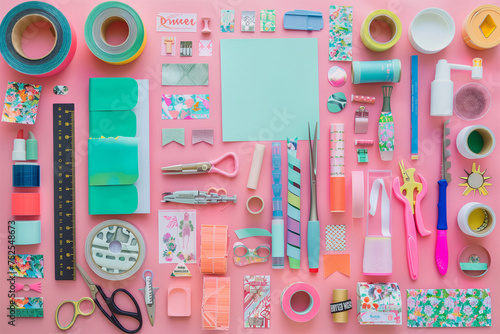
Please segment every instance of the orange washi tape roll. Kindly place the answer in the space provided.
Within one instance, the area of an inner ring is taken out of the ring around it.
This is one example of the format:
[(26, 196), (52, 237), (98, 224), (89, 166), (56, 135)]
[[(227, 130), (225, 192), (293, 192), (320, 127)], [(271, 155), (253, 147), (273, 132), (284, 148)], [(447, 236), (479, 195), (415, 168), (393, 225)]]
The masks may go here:
[(462, 36), (466, 44), (473, 49), (484, 50), (497, 46), (500, 42), (500, 29), (497, 27), (500, 26), (500, 7), (493, 5), (482, 5), (473, 10), (464, 21), (462, 27)]
[(202, 274), (225, 274), (227, 270), (228, 242), (228, 226), (224, 225), (201, 225), (201, 245), (200, 270)]

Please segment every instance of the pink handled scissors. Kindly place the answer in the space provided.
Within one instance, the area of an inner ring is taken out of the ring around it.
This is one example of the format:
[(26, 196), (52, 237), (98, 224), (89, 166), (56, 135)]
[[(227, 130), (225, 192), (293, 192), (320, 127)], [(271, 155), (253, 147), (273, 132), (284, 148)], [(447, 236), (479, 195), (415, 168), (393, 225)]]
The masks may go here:
[[(211, 161), (194, 163), (174, 165), (162, 167), (163, 174), (168, 175), (174, 175), (178, 174), (185, 175), (189, 174), (208, 173), (218, 173), (223, 175), (227, 177), (234, 177), (238, 174), (239, 168), (239, 162), (236, 154), (232, 152), (228, 152), (220, 157)], [(217, 164), (227, 158), (232, 158), (234, 165), (234, 170), (230, 172), (222, 170), (216, 167)]]

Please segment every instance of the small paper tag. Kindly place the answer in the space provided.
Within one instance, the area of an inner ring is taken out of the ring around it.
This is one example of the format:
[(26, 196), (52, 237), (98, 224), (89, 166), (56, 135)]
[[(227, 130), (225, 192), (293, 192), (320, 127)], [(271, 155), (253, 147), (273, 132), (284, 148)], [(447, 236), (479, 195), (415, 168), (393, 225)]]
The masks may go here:
[(182, 263), (178, 263), (177, 265), (171, 274), (172, 277), (191, 277), (192, 275), (186, 265)]
[(333, 313), (337, 313), (347, 311), (351, 309), (352, 309), (352, 302), (349, 298), (349, 300), (344, 301), (330, 304), (330, 312)]

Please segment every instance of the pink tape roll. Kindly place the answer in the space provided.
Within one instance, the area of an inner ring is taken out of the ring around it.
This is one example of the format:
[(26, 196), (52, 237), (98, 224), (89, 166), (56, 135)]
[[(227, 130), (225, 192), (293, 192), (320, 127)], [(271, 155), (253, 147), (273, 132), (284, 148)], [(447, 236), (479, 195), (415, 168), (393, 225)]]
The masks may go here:
[(363, 171), (352, 171), (352, 218), (364, 218), (364, 176)]
[[(317, 314), (319, 310), (320, 306), (320, 297), (317, 291), (310, 285), (306, 283), (300, 282), (295, 282), (285, 287), (282, 292), (281, 297), (281, 305), (283, 311), (287, 317), (296, 322), (306, 322), (312, 320)], [(304, 292), (308, 294), (310, 299), (309, 306), (303, 311), (296, 311), (292, 308), (291, 304), (291, 300), (294, 295), (299, 292)]]

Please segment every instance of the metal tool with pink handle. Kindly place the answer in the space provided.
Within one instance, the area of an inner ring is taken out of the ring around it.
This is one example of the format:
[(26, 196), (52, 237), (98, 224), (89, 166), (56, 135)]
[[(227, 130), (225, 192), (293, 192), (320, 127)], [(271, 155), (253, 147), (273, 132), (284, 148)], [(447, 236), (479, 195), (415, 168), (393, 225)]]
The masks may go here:
[[(163, 167), (161, 169), (165, 175), (178, 175), (176, 174), (186, 175), (204, 173), (218, 173), (225, 176), (230, 178), (234, 177), (238, 174), (239, 168), (239, 162), (236, 154), (232, 152), (229, 152), (216, 159), (210, 161), (193, 163), (174, 165)], [(234, 170), (230, 172), (222, 170), (216, 167), (217, 164), (227, 158), (232, 158), (234, 163)]]
[[(419, 267), (418, 258), (418, 253), (416, 233), (416, 228), (422, 237), (431, 234), (430, 230), (426, 230), (423, 222), (420, 205), (422, 199), (425, 195), (427, 191), (427, 183), (421, 174), (418, 174), (421, 182), (416, 182), (414, 176), (415, 172), (414, 168), (405, 169), (403, 161), (399, 163), (404, 185), (400, 185), (399, 176), (394, 179), (392, 188), (395, 195), (404, 205), (405, 224), (407, 247), (407, 257), (410, 276), (413, 280), (417, 280)], [(415, 192), (417, 193), (415, 197)]]

